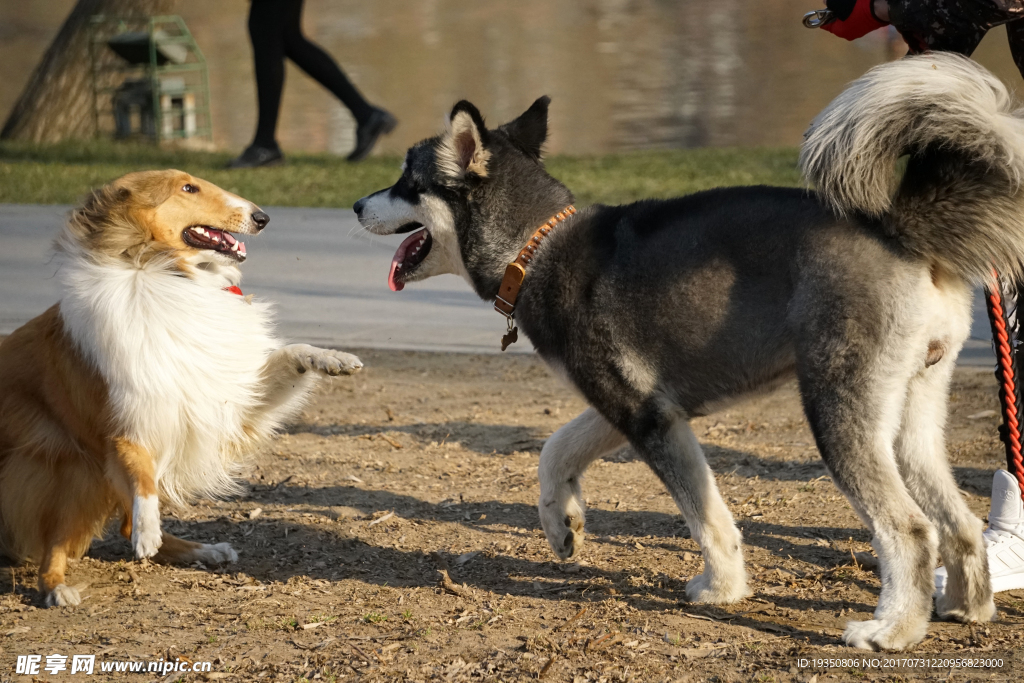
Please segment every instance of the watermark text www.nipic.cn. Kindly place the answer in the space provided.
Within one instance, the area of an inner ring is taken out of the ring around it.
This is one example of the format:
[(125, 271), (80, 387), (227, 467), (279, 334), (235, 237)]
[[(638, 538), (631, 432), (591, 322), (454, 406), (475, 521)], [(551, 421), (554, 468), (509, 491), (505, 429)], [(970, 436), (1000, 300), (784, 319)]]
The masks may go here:
[(186, 659), (166, 660), (106, 660), (96, 661), (96, 655), (64, 655), (55, 653), (48, 655), (17, 655), (15, 674), (26, 675), (37, 675), (78, 674), (91, 675), (98, 672), (149, 673), (156, 673), (163, 676), (176, 672), (211, 672), (212, 662), (192, 662)]

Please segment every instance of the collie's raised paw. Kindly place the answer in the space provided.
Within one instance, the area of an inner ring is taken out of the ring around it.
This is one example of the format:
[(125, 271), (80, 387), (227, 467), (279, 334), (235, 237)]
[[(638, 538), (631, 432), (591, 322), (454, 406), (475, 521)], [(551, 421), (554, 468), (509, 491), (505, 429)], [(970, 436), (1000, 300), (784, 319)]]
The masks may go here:
[(349, 375), (353, 374), (361, 369), (363, 365), (359, 358), (351, 354), (339, 351), (331, 350), (322, 350), (314, 360), (314, 369), (322, 373), (330, 376)]
[(882, 650), (899, 651), (917, 644), (923, 639), (926, 632), (927, 622), (917, 625), (907, 622), (892, 622), (880, 620), (857, 621), (849, 622), (843, 635), (843, 641), (849, 646), (861, 649), (877, 651)]
[(298, 344), (288, 347), (297, 363), (297, 371), (301, 374), (311, 370), (330, 376), (347, 375), (354, 374), (364, 366), (358, 357), (344, 352), (328, 349), (323, 349), (303, 344)]
[(584, 541), (585, 514), (584, 508), (575, 492), (566, 484), (551, 498), (542, 498), (539, 509), (542, 525), (550, 545), (559, 558), (566, 560), (576, 556), (582, 548)]
[(50, 607), (75, 606), (79, 605), (82, 601), (79, 591), (75, 588), (62, 583), (57, 585), (45, 598), (45, 606)]
[(228, 542), (215, 544), (204, 544), (194, 552), (194, 559), (205, 564), (209, 564), (216, 565), (236, 562), (238, 558), (238, 554)]
[(717, 604), (728, 604), (737, 602), (749, 596), (751, 592), (744, 577), (734, 581), (718, 582), (722, 584), (716, 587), (706, 571), (687, 582), (686, 589), (687, 600), (694, 603)]

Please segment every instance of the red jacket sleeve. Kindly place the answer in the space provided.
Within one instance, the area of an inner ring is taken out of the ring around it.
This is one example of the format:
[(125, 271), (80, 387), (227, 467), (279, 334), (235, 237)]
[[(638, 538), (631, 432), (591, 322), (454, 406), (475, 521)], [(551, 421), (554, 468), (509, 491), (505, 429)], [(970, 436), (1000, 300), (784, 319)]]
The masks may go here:
[(838, 19), (823, 25), (823, 29), (847, 40), (853, 40), (861, 37), (872, 31), (888, 25), (874, 16), (872, 6), (874, 0), (857, 0), (849, 16), (844, 20)]

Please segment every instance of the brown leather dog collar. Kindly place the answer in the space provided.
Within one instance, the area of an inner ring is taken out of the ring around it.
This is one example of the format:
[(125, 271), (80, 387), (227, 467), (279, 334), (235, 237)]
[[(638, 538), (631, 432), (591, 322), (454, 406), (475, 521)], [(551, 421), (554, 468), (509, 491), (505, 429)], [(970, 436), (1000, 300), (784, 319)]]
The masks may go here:
[(517, 337), (517, 329), (512, 326), (518, 293), (525, 278), (527, 265), (533, 260), (536, 251), (540, 244), (555, 226), (577, 212), (573, 205), (569, 205), (551, 218), (536, 230), (513, 262), (509, 263), (506, 269), (494, 303), (494, 309), (507, 318), (509, 330), (502, 339), (502, 351), (506, 349), (508, 345), (515, 342)]

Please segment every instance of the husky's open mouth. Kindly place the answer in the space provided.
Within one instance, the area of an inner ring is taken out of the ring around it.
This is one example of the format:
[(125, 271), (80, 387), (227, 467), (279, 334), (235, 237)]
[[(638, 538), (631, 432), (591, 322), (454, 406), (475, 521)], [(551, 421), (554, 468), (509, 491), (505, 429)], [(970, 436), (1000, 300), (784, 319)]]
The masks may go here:
[(393, 291), (400, 291), (404, 288), (405, 280), (423, 261), (430, 252), (432, 245), (432, 238), (428, 229), (424, 228), (413, 233), (402, 242), (396, 251), (392, 262), (388, 280), (389, 287)]
[(194, 248), (212, 250), (226, 255), (242, 263), (247, 257), (244, 243), (238, 240), (229, 232), (207, 226), (192, 226), (185, 229), (182, 234), (182, 238), (185, 243)]

